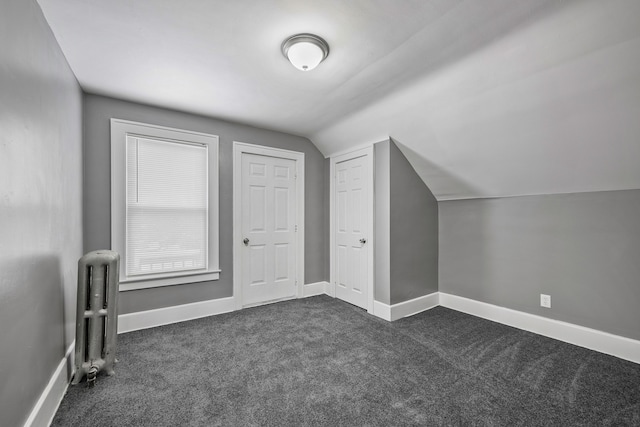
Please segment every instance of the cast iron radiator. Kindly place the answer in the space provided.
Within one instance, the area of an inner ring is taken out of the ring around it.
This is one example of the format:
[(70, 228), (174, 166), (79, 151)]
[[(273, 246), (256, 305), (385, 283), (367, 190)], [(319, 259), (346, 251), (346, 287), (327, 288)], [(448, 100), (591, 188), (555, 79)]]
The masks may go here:
[(119, 278), (119, 265), (120, 257), (118, 253), (108, 250), (98, 250), (86, 254), (78, 261), (78, 280), (75, 357), (75, 368), (72, 384), (78, 384), (86, 375), (89, 387), (94, 385), (98, 372), (104, 370), (109, 375), (113, 375), (114, 371), (117, 329), (117, 305)]

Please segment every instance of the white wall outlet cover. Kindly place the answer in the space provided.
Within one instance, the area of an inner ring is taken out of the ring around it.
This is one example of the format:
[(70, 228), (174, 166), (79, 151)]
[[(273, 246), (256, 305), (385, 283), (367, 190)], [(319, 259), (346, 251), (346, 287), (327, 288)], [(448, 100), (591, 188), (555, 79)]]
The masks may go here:
[(540, 294), (540, 304), (542, 307), (551, 308), (551, 296), (549, 295), (544, 294)]

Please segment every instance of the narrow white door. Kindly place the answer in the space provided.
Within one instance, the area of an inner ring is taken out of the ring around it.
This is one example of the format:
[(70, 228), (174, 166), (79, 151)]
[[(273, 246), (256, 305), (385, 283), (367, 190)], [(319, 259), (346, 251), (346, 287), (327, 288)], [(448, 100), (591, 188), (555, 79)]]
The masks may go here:
[(244, 306), (293, 297), (296, 295), (296, 165), (295, 160), (244, 153), (242, 157), (241, 187), (241, 222), (243, 243), (242, 248), (242, 302)]
[(369, 245), (367, 241), (368, 220), (372, 205), (369, 194), (368, 185), (369, 166), (365, 155), (336, 163), (335, 168), (335, 207), (334, 211), (335, 237), (335, 296), (354, 305), (367, 309), (369, 274), (368, 257)]

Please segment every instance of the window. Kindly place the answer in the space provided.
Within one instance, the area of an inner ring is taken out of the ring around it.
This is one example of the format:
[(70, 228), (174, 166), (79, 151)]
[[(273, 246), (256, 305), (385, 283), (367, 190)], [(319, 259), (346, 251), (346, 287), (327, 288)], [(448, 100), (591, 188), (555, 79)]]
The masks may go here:
[(218, 136), (113, 119), (111, 123), (111, 184), (112, 190), (111, 211), (112, 249), (121, 254), (120, 277), (120, 290), (129, 290), (219, 279), (218, 240)]

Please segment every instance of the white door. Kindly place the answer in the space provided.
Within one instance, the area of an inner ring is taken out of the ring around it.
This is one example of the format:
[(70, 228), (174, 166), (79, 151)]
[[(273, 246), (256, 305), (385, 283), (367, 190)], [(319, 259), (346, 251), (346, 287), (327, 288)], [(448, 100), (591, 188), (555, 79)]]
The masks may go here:
[(242, 304), (245, 306), (294, 297), (296, 293), (296, 166), (295, 160), (252, 154), (242, 153), (241, 168), (241, 235), (243, 240), (242, 249)]
[(369, 190), (369, 163), (365, 155), (335, 163), (334, 223), (335, 235), (334, 262), (335, 296), (354, 305), (367, 309), (368, 305), (369, 263), (369, 251), (370, 245), (368, 241), (369, 217), (373, 208)]

